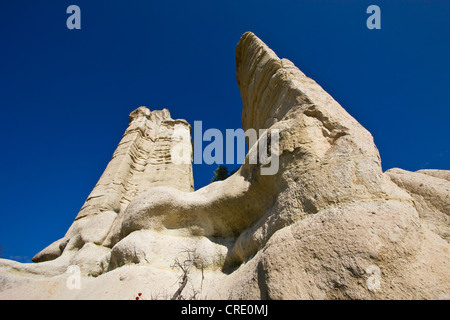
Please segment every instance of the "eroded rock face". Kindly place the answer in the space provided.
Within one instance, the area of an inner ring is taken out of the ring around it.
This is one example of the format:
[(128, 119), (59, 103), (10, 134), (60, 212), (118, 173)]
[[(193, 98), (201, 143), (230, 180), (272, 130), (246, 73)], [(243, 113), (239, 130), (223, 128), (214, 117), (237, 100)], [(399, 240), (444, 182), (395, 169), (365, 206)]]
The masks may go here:
[[(403, 179), (396, 170), (382, 173), (380, 156), (371, 135), (313, 80), (307, 77), (289, 60), (281, 59), (251, 32), (242, 36), (236, 49), (237, 80), (243, 101), (243, 128), (279, 130), (279, 149), (271, 149), (279, 156), (279, 170), (273, 175), (261, 175), (262, 164), (250, 164), (248, 155), (244, 165), (230, 178), (191, 193), (192, 180), (189, 164), (181, 177), (181, 181), (158, 175), (156, 167), (145, 165), (153, 157), (161, 159), (164, 155), (143, 147), (117, 154), (131, 159), (120, 172), (120, 188), (115, 184), (106, 188), (114, 179), (104, 175), (64, 239), (53, 244), (40, 254), (50, 261), (29, 265), (3, 261), (1, 268), (9, 285), (0, 292), (0, 297), (10, 297), (36, 285), (29, 277), (30, 273), (41, 274), (40, 293), (28, 290), (30, 297), (51, 297), (56, 287), (60, 298), (128, 298), (140, 277), (139, 291), (152, 295), (175, 292), (177, 270), (171, 267), (175, 259), (184, 259), (187, 251), (197, 249), (201, 261), (192, 272), (193, 285), (203, 299), (438, 299), (450, 297), (450, 246), (445, 239), (448, 226), (448, 218), (428, 218), (417, 205), (416, 194), (420, 194), (427, 206), (448, 217), (448, 192), (445, 172), (419, 173), (433, 179), (425, 193), (415, 192), (415, 181), (411, 182), (412, 187), (398, 186)], [(144, 109), (139, 109), (130, 115), (130, 132), (144, 141), (155, 131), (144, 129), (161, 119), (160, 128), (165, 122), (165, 110), (151, 115)], [(64, 290), (62, 273), (69, 264), (81, 265), (84, 289), (76, 292)], [(132, 149), (134, 138), (125, 133), (124, 150)], [(113, 190), (111, 198), (104, 196), (104, 189)], [(166, 163), (169, 172), (172, 164)], [(248, 148), (258, 148), (258, 143)]]
[(396, 168), (386, 171), (386, 174), (400, 187), (406, 190), (413, 198), (422, 222), (425, 226), (446, 240), (450, 242), (450, 171), (440, 170), (420, 170), (416, 172), (411, 172)]
[[(60, 256), (64, 250), (80, 249), (86, 243), (108, 246), (108, 237), (114, 222), (128, 206), (131, 201), (142, 192), (157, 186), (170, 186), (178, 190), (190, 192), (194, 190), (193, 183), (192, 166), (190, 162), (185, 164), (174, 164), (171, 158), (171, 150), (174, 145), (183, 142), (173, 135), (175, 129), (183, 129), (190, 133), (190, 125), (184, 120), (173, 120), (167, 109), (151, 111), (145, 107), (140, 107), (129, 114), (129, 125), (103, 174), (84, 204), (64, 238), (57, 241), (39, 253), (33, 258), (33, 262), (39, 262), (52, 260)], [(189, 139), (187, 143), (190, 159), (192, 156), (192, 146)]]

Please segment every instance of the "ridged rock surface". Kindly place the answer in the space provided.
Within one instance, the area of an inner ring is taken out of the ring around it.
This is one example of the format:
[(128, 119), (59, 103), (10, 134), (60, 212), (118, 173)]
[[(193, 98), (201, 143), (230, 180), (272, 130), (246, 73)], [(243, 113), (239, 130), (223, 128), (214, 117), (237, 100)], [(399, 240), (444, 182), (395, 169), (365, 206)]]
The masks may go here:
[[(93, 213), (87, 203), (64, 240), (53, 245), (51, 259), (63, 251), (55, 260), (32, 264), (23, 264), (2, 260), (0, 264), (2, 283), (0, 298), (44, 298), (77, 299), (95, 298), (132, 299), (138, 291), (149, 297), (170, 297), (178, 287), (179, 270), (172, 267), (174, 262), (188, 258), (188, 251), (195, 249), (200, 257), (191, 273), (191, 288), (198, 299), (450, 299), (450, 244), (443, 239), (446, 220), (432, 218), (432, 223), (424, 217), (411, 189), (400, 185), (393, 173), (383, 173), (379, 154), (371, 135), (314, 81), (306, 76), (289, 60), (281, 59), (252, 33), (245, 33), (236, 47), (237, 80), (243, 101), (243, 129), (265, 129), (269, 132), (279, 131), (279, 147), (267, 144), (271, 154), (279, 156), (279, 170), (274, 175), (263, 175), (261, 170), (269, 165), (251, 164), (248, 154), (245, 164), (232, 176), (224, 181), (213, 183), (192, 193), (185, 183), (185, 189), (159, 177), (159, 186), (136, 179), (124, 178), (123, 184), (129, 183), (140, 191), (132, 194), (121, 189), (115, 201), (98, 201), (105, 210)], [(448, 204), (441, 184), (434, 184), (438, 190), (424, 201), (448, 217)], [(80, 266), (82, 274), (81, 289), (68, 290), (66, 268), (74, 264)], [(147, 162), (148, 153), (143, 152), (137, 158)], [(249, 147), (251, 151), (264, 143), (260, 140)], [(80, 222), (89, 217), (85, 225)]]
[[(129, 114), (129, 125), (104, 172), (84, 204), (64, 238), (57, 241), (39, 253), (33, 258), (33, 262), (41, 262), (55, 259), (60, 256), (66, 248), (82, 248), (84, 244), (91, 243), (98, 245), (108, 245), (108, 235), (115, 220), (120, 219), (121, 215), (133, 199), (141, 193), (156, 186), (170, 186), (183, 191), (194, 191), (193, 182), (192, 166), (190, 162), (185, 164), (174, 164), (171, 160), (171, 151), (173, 146), (181, 141), (174, 134), (174, 130), (184, 129), (190, 135), (190, 125), (184, 120), (173, 120), (167, 109), (151, 111), (145, 107), (140, 107)], [(192, 147), (189, 136), (187, 143), (190, 159), (192, 156)]]

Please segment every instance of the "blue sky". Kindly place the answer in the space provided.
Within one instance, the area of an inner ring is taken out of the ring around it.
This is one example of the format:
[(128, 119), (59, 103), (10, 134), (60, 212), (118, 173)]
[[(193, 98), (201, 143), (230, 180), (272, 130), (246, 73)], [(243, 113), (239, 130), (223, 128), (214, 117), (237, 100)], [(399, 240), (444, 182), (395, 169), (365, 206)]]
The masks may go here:
[[(381, 154), (383, 169), (398, 167), (413, 171), (424, 168), (450, 169), (449, 137), (450, 35), (450, 1), (363, 1), (288, 0), (204, 1), (61, 1), (8, 1), (0, 0), (0, 116), (1, 147), (0, 240), (4, 257), (28, 262), (38, 251), (63, 236), (108, 163), (128, 123), (128, 113), (143, 104), (151, 109), (169, 108), (173, 118), (184, 118), (192, 124), (196, 120), (203, 120), (203, 128), (234, 129), (241, 127), (242, 103), (236, 81), (234, 51), (241, 34), (252, 30), (281, 57), (290, 59), (308, 76), (314, 79), (372, 134)], [(216, 166), (194, 165), (194, 177), (196, 189), (209, 183)], [(68, 30), (66, 8), (74, 3), (81, 8), (81, 30)], [(373, 3), (381, 8), (381, 30), (368, 30), (366, 8)]]

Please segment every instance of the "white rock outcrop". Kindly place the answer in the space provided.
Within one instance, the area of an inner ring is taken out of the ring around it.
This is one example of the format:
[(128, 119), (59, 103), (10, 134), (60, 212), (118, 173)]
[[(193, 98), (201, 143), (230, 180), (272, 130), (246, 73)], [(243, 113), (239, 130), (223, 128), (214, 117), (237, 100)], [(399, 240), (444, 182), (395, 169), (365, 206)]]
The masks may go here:
[[(190, 192), (194, 190), (192, 168), (191, 162), (176, 165), (171, 158), (171, 151), (174, 145), (186, 142), (189, 160), (192, 158), (192, 145), (190, 139), (190, 125), (184, 120), (173, 120), (167, 109), (151, 111), (145, 107), (139, 107), (129, 115), (129, 125), (104, 172), (75, 219), (64, 238), (55, 242), (40, 252), (33, 258), (33, 262), (41, 262), (55, 259), (65, 251), (73, 251), (81, 248), (88, 243), (107, 247), (110, 240), (109, 236), (115, 219), (121, 219), (121, 215), (133, 199), (141, 193), (156, 186), (170, 186), (179, 190)], [(174, 134), (174, 130), (187, 133), (188, 139), (183, 140), (180, 134)]]
[(422, 224), (449, 242), (450, 240), (450, 171), (440, 170), (420, 170), (416, 172), (411, 172), (396, 168), (386, 171), (386, 174), (400, 187), (407, 191), (413, 198), (418, 212), (420, 216)]
[[(185, 259), (189, 251), (195, 249), (200, 256), (191, 275), (191, 288), (197, 298), (212, 299), (450, 299), (450, 258), (448, 238), (448, 172), (434, 171), (406, 174), (395, 169), (383, 174), (379, 153), (371, 135), (314, 81), (306, 76), (287, 59), (281, 59), (256, 36), (249, 32), (243, 35), (236, 48), (237, 79), (243, 102), (243, 128), (279, 130), (279, 148), (267, 147), (279, 157), (279, 171), (273, 175), (261, 175), (262, 163), (251, 164), (247, 155), (245, 164), (231, 177), (193, 192), (191, 165), (179, 167), (167, 159), (171, 144), (167, 138), (174, 123), (189, 126), (185, 121), (168, 119), (168, 112), (140, 108), (130, 115), (131, 123), (113, 159), (64, 238), (51, 245), (35, 257), (36, 264), (22, 264), (5, 260), (0, 260), (0, 298), (83, 299), (132, 299), (138, 291), (149, 297), (170, 297), (176, 290), (180, 270), (173, 268), (173, 261)], [(68, 288), (66, 269), (71, 265), (80, 266), (81, 287), (76, 290)], [(424, 191), (416, 191), (416, 175), (425, 176), (417, 179), (424, 183)], [(261, 141), (249, 148), (256, 148)]]

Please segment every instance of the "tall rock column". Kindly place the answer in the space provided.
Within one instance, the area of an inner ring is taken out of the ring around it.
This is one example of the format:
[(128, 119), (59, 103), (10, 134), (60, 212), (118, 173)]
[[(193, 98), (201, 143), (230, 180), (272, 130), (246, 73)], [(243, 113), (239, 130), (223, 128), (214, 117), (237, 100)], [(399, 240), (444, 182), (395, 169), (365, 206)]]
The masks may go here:
[(192, 157), (192, 145), (190, 138), (182, 139), (179, 134), (174, 134), (174, 130), (190, 133), (191, 126), (184, 120), (174, 120), (167, 109), (151, 111), (145, 107), (140, 107), (129, 114), (129, 125), (105, 170), (76, 217), (74, 222), (64, 237), (38, 253), (33, 259), (35, 263), (54, 259), (60, 256), (69, 243), (69, 248), (80, 248), (86, 243), (102, 244), (118, 214), (124, 211), (130, 202), (140, 193), (156, 186), (170, 186), (182, 191), (194, 191), (192, 167), (192, 162), (188, 161), (180, 164), (172, 161), (171, 152), (174, 144), (185, 143), (183, 150), (187, 150), (189, 161)]

